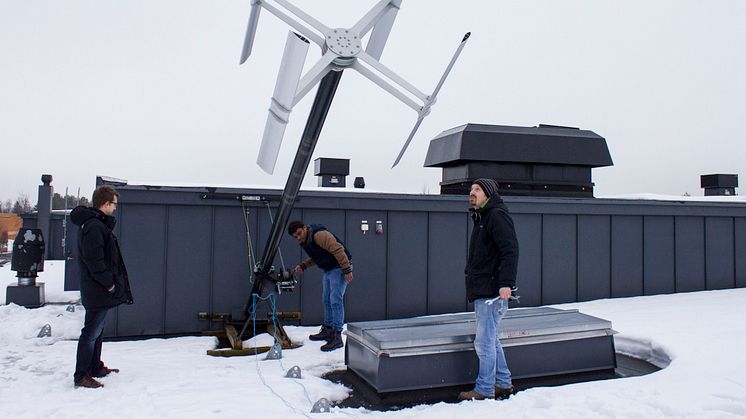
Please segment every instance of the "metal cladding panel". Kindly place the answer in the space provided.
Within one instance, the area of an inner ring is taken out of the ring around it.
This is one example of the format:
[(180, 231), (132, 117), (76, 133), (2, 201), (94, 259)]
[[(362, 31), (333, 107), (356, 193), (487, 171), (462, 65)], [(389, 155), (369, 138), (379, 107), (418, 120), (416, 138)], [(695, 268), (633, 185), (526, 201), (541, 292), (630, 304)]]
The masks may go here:
[[(278, 273), (282, 269), (292, 269), (306, 257), (301, 255), (302, 251), (296, 240), (287, 234), (287, 229), (283, 229), (278, 250), (272, 263)], [(257, 215), (257, 229), (252, 231), (252, 240), (257, 240), (254, 244), (257, 263), (262, 257), (262, 253), (271, 230), (272, 220), (276, 214), (277, 206), (273, 205), (270, 210), (265, 206), (252, 208)], [(301, 311), (301, 293), (297, 290), (291, 293), (283, 293), (275, 302), (277, 311)], [(303, 211), (296, 207), (291, 212), (289, 221), (303, 220), (305, 224), (324, 224), (339, 237), (342, 237), (333, 228), (337, 227), (336, 223), (331, 225), (311, 219), (309, 220), (303, 219)], [(306, 271), (299, 279), (300, 283), (309, 278), (311, 272), (311, 278), (315, 278), (316, 273), (320, 279), (320, 271), (317, 267)], [(320, 300), (321, 289), (319, 288), (318, 295)], [(318, 285), (322, 284), (319, 278)]]
[(746, 287), (746, 219), (740, 218), (735, 220), (735, 224), (734, 226), (735, 230), (734, 234), (735, 240), (735, 253), (736, 287)]
[[(214, 313), (231, 313), (235, 310), (243, 310), (250, 297), (252, 285), (250, 281), (251, 266), (249, 262), (249, 246), (244, 218), (242, 214), (243, 209), (239, 207), (214, 207), (213, 222), (212, 257), (213, 263), (211, 297), (211, 306)], [(250, 211), (246, 214), (251, 232), (256, 232), (257, 208), (246, 208)], [(217, 322), (210, 325), (218, 330), (223, 324)], [(251, 243), (253, 248), (252, 253), (256, 251), (257, 243)], [(257, 258), (255, 252), (253, 257)]]
[(212, 269), (213, 213), (211, 207), (179, 206), (170, 206), (168, 213), (166, 284), (165, 313), (165, 332), (169, 334), (174, 333), (187, 333), (208, 328), (208, 324), (198, 319), (198, 312), (211, 312)]
[(613, 298), (622, 297), (638, 296), (643, 294), (643, 222), (641, 216), (612, 216), (612, 245), (611, 249), (612, 275), (611, 289)]
[(386, 319), (396, 318), (417, 316), (427, 312), (428, 258), (428, 217), (427, 213), (407, 212), (392, 212), (388, 212), (388, 230), (383, 232), (388, 234), (387, 296), (387, 306)]
[[(65, 220), (63, 215), (59, 214), (52, 214), (49, 221), (49, 237), (45, 237), (45, 243), (62, 243), (64, 235), (63, 225), (66, 221), (69, 222), (69, 220)], [(60, 260), (64, 259), (64, 254), (62, 246), (47, 246), (46, 259), (51, 260)]]
[(64, 290), (67, 291), (80, 290), (80, 271), (77, 259), (78, 257), (78, 245), (77, 243), (80, 227), (68, 221), (66, 228), (67, 230), (65, 241), (66, 239), (65, 248), (66, 248), (65, 255), (66, 262), (65, 267)]
[(669, 216), (645, 216), (644, 221), (644, 241), (643, 245), (644, 261), (644, 295), (671, 293), (675, 292), (675, 262), (674, 219)]
[(578, 266), (577, 293), (578, 302), (611, 297), (611, 222), (609, 216), (578, 216), (577, 261)]
[(166, 254), (169, 244), (166, 239), (167, 221), (167, 205), (139, 205), (126, 203), (127, 195), (123, 192), (121, 198), (122, 204), (118, 207), (120, 233), (119, 238), (121, 249), (127, 268), (134, 301), (134, 305), (120, 305), (117, 309), (118, 319), (117, 336), (157, 335), (165, 333)]
[(511, 213), (514, 223), (519, 246), (519, 250), (518, 273), (516, 282), (520, 299), (521, 306), (533, 306), (540, 305), (542, 300), (542, 289), (541, 285), (542, 273), (542, 216), (537, 214), (519, 214)]
[[(505, 197), (515, 222), (520, 248), (518, 279), (522, 308), (542, 304), (542, 290), (549, 301), (559, 299), (552, 288), (558, 285), (560, 293), (577, 293), (577, 299), (632, 296), (670, 291), (671, 272), (675, 272), (675, 291), (693, 291), (712, 287), (746, 286), (746, 205), (736, 202), (667, 202), (638, 200)], [(106, 336), (141, 336), (165, 334), (165, 318), (174, 298), (181, 302), (185, 324), (198, 328), (187, 333), (198, 333), (208, 322), (190, 323), (206, 303), (190, 288), (166, 288), (166, 252), (179, 255), (176, 262), (209, 270), (197, 288), (207, 296), (211, 314), (233, 312), (250, 298), (246, 284), (248, 271), (246, 233), (240, 206), (250, 207), (250, 222), (254, 251), (260, 256), (271, 224), (265, 203), (255, 197), (265, 197), (276, 207), (281, 191), (252, 189), (155, 187), (131, 185), (118, 187), (121, 194), (117, 231), (131, 279), (136, 304), (111, 311)], [(466, 303), (463, 275), (470, 225), (464, 197), (423, 195), (382, 194), (365, 191), (302, 191), (292, 217), (326, 225), (352, 248), (356, 277), (346, 296), (348, 313), (372, 319), (465, 311), (472, 307)], [(318, 325), (322, 322), (321, 271), (313, 267), (304, 274), (294, 293), (283, 294), (278, 300), (278, 310), (301, 311), (303, 325)], [(169, 221), (167, 208), (189, 208), (214, 214), (199, 218), (178, 234), (167, 230), (175, 221)], [(284, 231), (280, 247), (287, 267), (293, 267), (303, 256), (301, 249)], [(189, 237), (206, 236), (206, 244), (194, 253), (169, 247), (185, 245), (171, 235)], [(382, 216), (384, 236), (375, 236), (376, 215)], [(369, 233), (361, 237), (360, 214), (368, 221)], [(575, 237), (569, 223), (555, 221), (577, 218)], [(66, 271), (66, 283), (77, 282), (77, 275)], [(658, 284), (659, 270), (667, 278), (664, 285)], [(168, 266), (172, 275), (181, 268)], [(26, 216), (25, 225), (36, 221)]]
[(732, 288), (735, 284), (734, 237), (734, 227), (733, 218), (727, 217), (705, 217), (705, 224), (706, 256), (706, 287), (708, 290)]
[(705, 241), (704, 218), (700, 217), (682, 216), (684, 217), (675, 217), (675, 263), (674, 267), (676, 275), (676, 292), (685, 292), (700, 291), (705, 289)]
[[(379, 319), (386, 319), (386, 283), (387, 262), (386, 251), (386, 242), (388, 235), (388, 222), (385, 211), (347, 211), (346, 216), (347, 235), (346, 242), (350, 247), (353, 257), (354, 273), (354, 280), (346, 289), (345, 321), (353, 321)], [(383, 234), (376, 234), (376, 222), (381, 220), (383, 228)], [(363, 220), (367, 221), (368, 229), (364, 234), (361, 228)]]
[(428, 278), (427, 295), (427, 314), (437, 314), (463, 311), (467, 308), (464, 270), (466, 259), (466, 251), (468, 242), (467, 229), (467, 223), (472, 221), (463, 213), (431, 212), (429, 216), (428, 234), (429, 238)]
[[(295, 294), (299, 295), (301, 302), (299, 309), (302, 313), (302, 325), (320, 325), (323, 321), (324, 310), (322, 300), (322, 281), (323, 271), (317, 267), (306, 270), (299, 280), (300, 289), (296, 289)], [(320, 224), (324, 225), (347, 245), (353, 257), (354, 274), (357, 274), (356, 264), (357, 254), (363, 250), (350, 247), (346, 237), (345, 212), (341, 210), (316, 210), (306, 209), (301, 212), (304, 224)], [(288, 235), (287, 242), (296, 245), (296, 259), (287, 260), (293, 266), (308, 257), (293, 238)], [(350, 300), (346, 294), (345, 301), (348, 308)], [(357, 277), (353, 281), (353, 286), (357, 284)]]
[(542, 236), (543, 245), (542, 250), (543, 257), (542, 264), (542, 304), (553, 304), (577, 301), (577, 273), (576, 269), (577, 251), (577, 235), (576, 216), (570, 215), (543, 215)]

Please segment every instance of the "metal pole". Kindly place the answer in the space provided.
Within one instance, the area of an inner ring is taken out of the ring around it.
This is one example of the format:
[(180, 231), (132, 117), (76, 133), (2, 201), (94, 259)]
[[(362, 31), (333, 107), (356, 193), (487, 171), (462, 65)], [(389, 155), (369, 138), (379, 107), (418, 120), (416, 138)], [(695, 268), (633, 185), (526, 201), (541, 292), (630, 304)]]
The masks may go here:
[(277, 252), (282, 234), (288, 221), (304, 176), (309, 164), (342, 74), (342, 71), (330, 71), (321, 81), (303, 133), (301, 141), (297, 152), (268, 238), (260, 262), (255, 268), (256, 278), (253, 288), (252, 293), (259, 293), (263, 277), (271, 271), (273, 260)]

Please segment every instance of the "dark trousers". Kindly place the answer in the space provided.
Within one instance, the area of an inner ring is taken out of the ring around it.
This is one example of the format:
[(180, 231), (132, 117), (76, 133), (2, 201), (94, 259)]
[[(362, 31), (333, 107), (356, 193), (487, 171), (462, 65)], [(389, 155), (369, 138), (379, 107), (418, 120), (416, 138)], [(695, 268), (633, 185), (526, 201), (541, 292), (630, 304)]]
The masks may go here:
[(78, 341), (76, 367), (74, 375), (75, 380), (78, 380), (87, 374), (92, 376), (99, 371), (104, 365), (101, 359), (101, 355), (103, 336), (103, 332), (108, 308), (103, 309), (86, 309), (84, 324)]

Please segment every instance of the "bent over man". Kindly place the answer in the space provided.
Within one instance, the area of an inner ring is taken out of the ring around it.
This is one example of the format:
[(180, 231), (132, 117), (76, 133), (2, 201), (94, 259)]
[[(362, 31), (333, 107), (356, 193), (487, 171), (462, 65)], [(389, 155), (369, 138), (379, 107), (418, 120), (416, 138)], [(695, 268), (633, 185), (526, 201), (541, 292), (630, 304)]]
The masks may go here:
[(123, 303), (132, 304), (133, 300), (127, 273), (117, 240), (113, 232), (116, 220), (112, 215), (117, 208), (119, 194), (112, 186), (101, 186), (94, 191), (92, 199), (92, 208), (79, 206), (72, 210), (71, 219), (74, 224), (80, 226), (78, 241), (78, 261), (80, 273), (80, 290), (82, 303), (86, 310), (84, 324), (78, 342), (74, 383), (75, 387), (99, 388), (104, 385), (94, 378), (104, 377), (113, 372), (119, 373), (118, 369), (106, 367), (101, 360), (103, 333), (107, 313), (109, 309)]
[(459, 393), (460, 400), (496, 398), (508, 397), (513, 391), (511, 376), (498, 335), (499, 324), (506, 312), (516, 279), (518, 256), (518, 245), (512, 218), (498, 193), (498, 185), (493, 179), (480, 178), (471, 185), (469, 200), (474, 225), (470, 240), (466, 270), (466, 292), (469, 302), (474, 302), (474, 307), (476, 322), (476, 331), (474, 346), (479, 359), (479, 371), (474, 390)]
[(322, 299), (324, 310), (323, 324), (320, 332), (309, 336), (310, 340), (316, 341), (327, 340), (326, 344), (320, 347), (322, 351), (331, 351), (344, 346), (341, 336), (342, 329), (344, 324), (344, 295), (347, 285), (351, 283), (353, 279), (351, 260), (351, 255), (342, 242), (322, 225), (306, 225), (301, 221), (292, 221), (288, 227), (288, 233), (296, 239), (309, 257), (295, 267), (295, 272), (300, 273), (315, 265), (323, 270)]

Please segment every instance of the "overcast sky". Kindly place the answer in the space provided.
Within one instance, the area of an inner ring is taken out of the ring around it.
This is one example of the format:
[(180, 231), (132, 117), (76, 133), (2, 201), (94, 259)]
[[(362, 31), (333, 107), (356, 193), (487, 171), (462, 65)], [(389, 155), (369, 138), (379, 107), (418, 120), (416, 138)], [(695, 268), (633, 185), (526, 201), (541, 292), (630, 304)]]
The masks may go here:
[[(606, 138), (615, 166), (592, 171), (597, 195), (641, 193), (702, 195), (698, 175), (719, 172), (746, 175), (746, 1), (601, 1), (597, 0), (483, 1), (404, 0), (381, 61), (423, 91), (431, 92), (464, 33), (472, 30), (470, 40), (399, 167), (389, 169), (416, 118), (415, 112), (352, 70), (345, 72), (313, 157), (351, 158), (351, 178), (363, 175), (369, 188), (397, 192), (437, 192), (441, 170), (422, 167), (429, 142), (439, 132), (468, 122), (532, 127), (540, 123), (573, 126), (591, 130)], [(250, 5), (249, 0), (72, 0), (60, 1), (0, 0), (0, 200), (27, 193), (34, 204), (41, 173), (53, 173), (55, 190), (63, 193), (66, 186), (89, 197), (97, 174), (138, 182), (255, 185), (283, 188), (314, 94), (310, 94), (294, 109), (274, 175), (264, 174), (255, 162), (288, 26), (263, 10), (252, 57), (242, 66), (238, 65)], [(376, 1), (292, 1), (330, 27), (351, 27)], [(321, 51), (312, 43), (306, 67), (316, 62)], [(317, 185), (310, 170), (303, 185)]]

